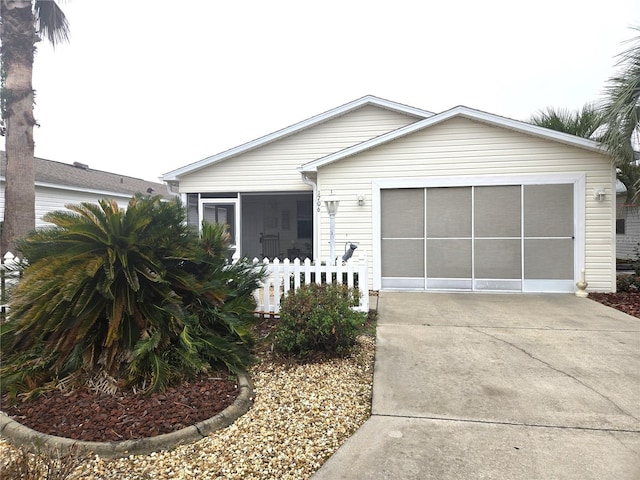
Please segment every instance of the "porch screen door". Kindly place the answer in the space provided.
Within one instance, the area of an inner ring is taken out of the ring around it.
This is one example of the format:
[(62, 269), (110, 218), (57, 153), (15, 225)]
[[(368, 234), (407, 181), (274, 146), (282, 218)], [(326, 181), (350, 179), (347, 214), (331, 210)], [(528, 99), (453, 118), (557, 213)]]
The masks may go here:
[(227, 231), (230, 235), (229, 259), (231, 258), (237, 249), (237, 237), (236, 206), (235, 202), (228, 202), (228, 200), (222, 202), (206, 200), (208, 201), (202, 203), (202, 220), (206, 221), (213, 224), (220, 224), (227, 225)]

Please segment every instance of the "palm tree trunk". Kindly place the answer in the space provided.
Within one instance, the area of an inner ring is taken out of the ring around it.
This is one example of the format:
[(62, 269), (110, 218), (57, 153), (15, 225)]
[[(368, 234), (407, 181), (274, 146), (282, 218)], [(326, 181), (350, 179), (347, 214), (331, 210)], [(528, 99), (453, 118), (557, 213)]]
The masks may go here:
[(11, 251), (16, 253), (16, 239), (22, 236), (35, 228), (35, 182), (33, 129), (34, 125), (32, 75), (36, 37), (33, 7), (31, 0), (0, 0), (0, 15), (2, 23), (0, 33), (3, 82), (2, 99), (3, 115), (6, 126), (5, 149), (7, 158), (4, 219), (1, 238), (0, 253)]

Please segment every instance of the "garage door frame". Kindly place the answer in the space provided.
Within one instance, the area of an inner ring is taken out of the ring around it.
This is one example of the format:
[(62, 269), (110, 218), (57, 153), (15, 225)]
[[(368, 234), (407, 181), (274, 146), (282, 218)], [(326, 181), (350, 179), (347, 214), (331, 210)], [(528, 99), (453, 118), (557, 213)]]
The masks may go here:
[[(568, 173), (508, 175), (463, 176), (420, 177), (414, 178), (395, 178), (373, 179), (372, 184), (372, 197), (373, 209), (372, 222), (374, 250), (373, 263), (373, 286), (374, 290), (380, 290), (382, 281), (381, 270), (382, 261), (381, 252), (381, 190), (390, 189), (443, 187), (463, 187), (517, 185), (534, 185), (573, 184), (573, 229), (575, 238), (574, 245), (574, 281), (578, 280), (585, 263), (585, 204), (586, 174), (582, 172), (572, 172)], [(556, 291), (552, 285), (547, 286), (543, 283), (537, 284), (523, 285), (523, 291), (534, 291), (539, 292)], [(402, 290), (425, 290), (421, 288), (406, 288)]]

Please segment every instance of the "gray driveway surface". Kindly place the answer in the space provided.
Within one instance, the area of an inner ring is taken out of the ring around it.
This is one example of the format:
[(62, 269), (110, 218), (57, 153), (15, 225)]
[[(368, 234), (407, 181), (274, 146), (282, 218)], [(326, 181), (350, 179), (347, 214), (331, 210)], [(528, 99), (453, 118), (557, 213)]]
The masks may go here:
[(379, 298), (376, 360), (374, 375), (372, 416), (316, 473), (312, 479), (580, 479), (640, 480), (640, 320), (590, 300), (569, 295), (406, 293), (382, 292)]

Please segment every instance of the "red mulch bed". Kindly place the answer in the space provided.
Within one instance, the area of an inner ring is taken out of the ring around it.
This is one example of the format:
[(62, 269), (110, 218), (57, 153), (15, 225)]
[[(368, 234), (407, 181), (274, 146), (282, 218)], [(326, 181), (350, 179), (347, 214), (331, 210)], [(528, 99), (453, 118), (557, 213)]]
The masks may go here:
[(626, 313), (633, 316), (640, 318), (640, 293), (632, 292), (620, 292), (618, 293), (589, 293), (588, 297), (598, 302)]
[(211, 373), (194, 381), (169, 388), (163, 392), (146, 395), (140, 393), (122, 392), (115, 395), (101, 394), (86, 390), (76, 390), (71, 392), (53, 391), (36, 399), (22, 402), (14, 406), (3, 408), (4, 412), (20, 423), (39, 432), (80, 440), (105, 442), (127, 440), (153, 436), (178, 430), (214, 416), (233, 403), (238, 395), (237, 381), (229, 379), (227, 373)]
[[(39, 432), (79, 440), (108, 442), (150, 437), (175, 431), (215, 416), (234, 402), (239, 393), (236, 381), (223, 372), (213, 372), (194, 381), (181, 384), (161, 392), (149, 395), (121, 392), (115, 395), (99, 394), (85, 389), (68, 392), (55, 390), (35, 399), (19, 403), (13, 406), (0, 405), (0, 409), (20, 423)], [(277, 324), (277, 320), (271, 317), (261, 319), (254, 328), (258, 353), (269, 350), (269, 345), (260, 341), (268, 336)]]

